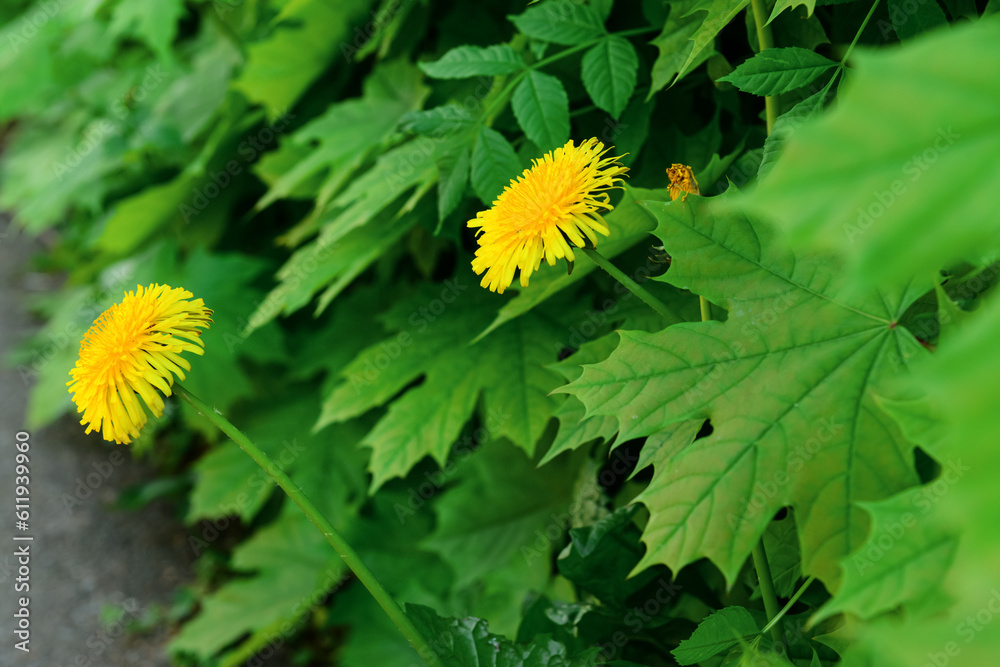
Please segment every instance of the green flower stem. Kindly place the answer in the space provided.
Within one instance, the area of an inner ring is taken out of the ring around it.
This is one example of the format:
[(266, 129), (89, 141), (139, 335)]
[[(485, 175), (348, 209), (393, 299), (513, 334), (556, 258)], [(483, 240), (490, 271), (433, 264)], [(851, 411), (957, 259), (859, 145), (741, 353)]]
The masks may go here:
[(783, 630), (780, 623), (781, 618), (772, 577), (763, 542), (762, 540), (753, 549), (752, 556), (755, 568), (758, 575), (759, 583), (766, 612), (769, 619), (767, 626), (769, 628), (776, 652), (782, 650), (783, 642)]
[[(760, 52), (773, 47), (774, 43), (770, 26), (766, 24), (767, 19), (766, 6), (763, 0), (751, 0), (751, 5)], [(770, 135), (778, 115), (778, 99), (773, 96), (766, 96), (765, 105), (767, 131)]]
[(781, 620), (802, 595), (815, 580), (816, 576), (810, 576), (789, 600), (786, 604), (769, 622), (762, 630), (761, 634), (771, 631)]
[(241, 447), (277, 484), (311, 521), (341, 557), (344, 562), (368, 590), (389, 617), (423, 659), (432, 667), (443, 667), (440, 659), (420, 632), (360, 557), (324, 515), (289, 476), (271, 458), (217, 411), (192, 394), (179, 384), (174, 384), (174, 393), (197, 410)]
[[(770, 631), (776, 650), (780, 650), (783, 645), (783, 630), (780, 624), (781, 618), (797, 597), (792, 600), (784, 610), (779, 611), (778, 603), (772, 576), (762, 540), (753, 549), (752, 556), (760, 587), (765, 608), (769, 621), (764, 631)], [(711, 319), (711, 305), (704, 296), (699, 296), (702, 321), (707, 321)], [(802, 595), (800, 590), (796, 595)]]
[(582, 248), (581, 250), (598, 266), (604, 270), (636, 296), (658, 313), (669, 318), (674, 318), (673, 313), (658, 299), (610, 262), (593, 248)]

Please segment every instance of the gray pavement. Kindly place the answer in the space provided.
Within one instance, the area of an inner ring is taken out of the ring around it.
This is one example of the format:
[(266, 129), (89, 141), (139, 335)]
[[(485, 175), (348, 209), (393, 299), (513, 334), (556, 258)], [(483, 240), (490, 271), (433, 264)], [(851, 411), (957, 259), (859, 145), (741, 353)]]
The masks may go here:
[[(27, 387), (15, 371), (0, 362), (0, 500), (4, 506), (0, 528), (0, 604), (0, 667), (157, 667), (169, 665), (164, 650), (170, 630), (160, 626), (142, 634), (122, 632), (122, 624), (107, 621), (116, 607), (126, 620), (159, 606), (169, 605), (176, 585), (191, 579), (191, 555), (184, 531), (168, 506), (158, 502), (136, 511), (119, 511), (112, 506), (122, 489), (154, 477), (154, 471), (133, 459), (126, 447), (104, 443), (95, 433), (85, 437), (82, 427), (70, 416), (45, 429), (31, 430), (24, 427)], [(37, 327), (25, 309), (29, 294), (52, 283), (30, 272), (29, 259), (41, 247), (0, 221), (0, 359)], [(30, 528), (23, 532), (14, 527), (16, 433), (28, 430), (30, 446)], [(16, 650), (15, 615), (21, 596), (29, 596), (30, 652)], [(14, 550), (30, 544), (29, 592), (16, 592), (19, 563)], [(82, 482), (79, 496), (85, 496), (87, 475), (101, 474), (97, 489), (78, 503), (68, 504)], [(33, 541), (13, 541), (15, 535), (31, 535)]]

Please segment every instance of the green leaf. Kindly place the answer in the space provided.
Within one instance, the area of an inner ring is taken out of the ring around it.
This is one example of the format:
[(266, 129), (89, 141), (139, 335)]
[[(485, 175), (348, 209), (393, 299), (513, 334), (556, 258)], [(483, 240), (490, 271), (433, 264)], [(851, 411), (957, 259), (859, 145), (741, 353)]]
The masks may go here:
[(627, 578), (641, 558), (644, 550), (639, 541), (641, 532), (633, 520), (639, 508), (636, 504), (617, 510), (591, 526), (569, 530), (571, 541), (560, 555), (557, 564), (560, 574), (595, 596), (605, 604), (624, 609), (629, 596), (643, 588), (659, 574), (654, 570), (650, 570), (637, 577)]
[(700, 623), (692, 635), (671, 652), (679, 665), (694, 665), (746, 641), (759, 633), (761, 627), (750, 611), (742, 607), (730, 606), (713, 613)]
[(404, 131), (433, 136), (442, 136), (472, 127), (474, 119), (471, 113), (466, 107), (455, 104), (446, 104), (426, 110), (414, 110), (404, 115), (400, 120), (400, 128)]
[[(551, 446), (539, 463), (544, 465), (566, 451), (571, 451), (587, 443), (597, 439), (610, 439), (617, 430), (617, 424), (613, 417), (586, 418), (584, 405), (575, 396), (567, 396), (554, 415), (560, 423), (556, 437)], [(613, 335), (605, 335), (597, 339), (583, 343), (578, 351), (566, 359), (551, 365), (552, 369), (559, 373), (567, 380), (574, 380), (582, 373), (581, 365), (600, 361), (606, 358), (618, 343)]]
[(639, 459), (633, 472), (633, 476), (648, 466), (658, 464), (662, 467), (668, 465), (673, 458), (693, 442), (704, 424), (704, 420), (698, 419), (692, 419), (673, 424), (665, 429), (649, 436), (640, 451)]
[(343, 667), (413, 667), (421, 663), (422, 659), (371, 596), (367, 590), (358, 584), (338, 593), (332, 602), (331, 621), (338, 625), (349, 626), (346, 641), (337, 648), (337, 664)]
[(417, 63), (421, 70), (430, 77), (441, 79), (452, 79), (479, 76), (491, 76), (511, 74), (524, 68), (525, 64), (521, 56), (509, 45), (499, 44), (486, 47), (462, 46), (451, 49), (437, 61)]
[(142, 0), (120, 0), (114, 9), (108, 30), (110, 35), (114, 37), (130, 34), (143, 39), (162, 62), (172, 62), (171, 44), (177, 34), (178, 22), (185, 10), (183, 0), (167, 0), (150, 5)]
[(333, 588), (346, 572), (345, 564), (297, 507), (292, 506), (280, 519), (257, 532), (234, 552), (233, 568), (256, 572), (252, 578), (234, 580), (224, 585), (203, 601), (201, 609), (197, 616), (186, 623), (169, 645), (172, 654), (188, 653), (206, 660), (248, 632), (267, 629), (271, 639), (281, 635), (280, 623), (292, 626)]
[(737, 67), (734, 71), (718, 80), (730, 82), (742, 91), (762, 96), (772, 96), (791, 91), (809, 84), (828, 70), (837, 66), (837, 63), (810, 50), (798, 47), (785, 47), (768, 49), (758, 53)]
[(243, 93), (250, 100), (264, 105), (270, 118), (276, 118), (290, 110), (299, 97), (320, 74), (329, 67), (332, 58), (342, 56), (341, 52), (350, 48), (350, 31), (356, 20), (366, 14), (371, 4), (371, 0), (312, 0), (308, 2), (292, 3), (280, 18), (292, 20), (279, 23), (270, 36), (262, 41), (251, 43), (247, 48), (247, 62), (240, 77), (232, 83), (233, 88)]
[(494, 298), (480, 291), (466, 292), (470, 285), (454, 279), (442, 287), (428, 287), (409, 300), (400, 302), (388, 316), (393, 336), (369, 347), (340, 373), (343, 380), (325, 400), (317, 427), (347, 419), (386, 403), (417, 378), (424, 377), (424, 382), (396, 399), (363, 443), (372, 448), (373, 488), (378, 488), (389, 478), (404, 475), (428, 454), (443, 466), (464, 425), (472, 415), (479, 396), (483, 393), (489, 439), (507, 437), (531, 455), (559, 401), (548, 393), (561, 383), (558, 375), (544, 366), (554, 361), (565, 331), (547, 319), (532, 317), (513, 323), (474, 345), (468, 344), (495, 310)]
[(901, 42), (905, 42), (923, 33), (949, 24), (944, 12), (935, 0), (917, 3), (914, 5), (903, 0), (888, 0), (888, 10), (892, 25)]
[(468, 145), (463, 143), (454, 150), (443, 154), (437, 161), (438, 175), (438, 224), (434, 233), (440, 233), (441, 226), (448, 215), (455, 210), (465, 194), (469, 182), (470, 162), (470, 149)]
[(806, 6), (806, 18), (813, 16), (817, 0), (777, 0), (770, 16), (767, 22), (768, 25), (773, 21), (786, 9), (794, 9), (799, 6)]
[[(680, 18), (692, 17), (696, 12), (707, 12), (701, 22), (691, 35), (691, 46), (687, 56), (677, 70), (675, 82), (691, 71), (710, 54), (710, 48), (716, 36), (731, 22), (733, 18), (749, 4), (749, 0), (688, 0), (676, 7)], [(676, 10), (672, 7), (671, 14)]]
[(63, 289), (53, 309), (46, 312), (47, 322), (41, 330), (4, 359), (25, 386), (31, 385), (26, 414), (26, 425), (30, 428), (40, 428), (51, 423), (64, 414), (76, 414), (76, 406), (71, 400), (66, 383), (78, 357), (80, 341), (101, 313), (117, 301), (131, 278), (127, 273), (114, 288), (103, 290), (93, 286), (78, 286)]
[(378, 214), (369, 224), (349, 232), (339, 240), (328, 244), (318, 241), (308, 244), (295, 253), (276, 275), (280, 283), (248, 318), (247, 333), (253, 333), (282, 313), (290, 314), (306, 306), (320, 289), (326, 288), (315, 311), (317, 315), (363, 271), (416, 224), (418, 220), (414, 215), (399, 219), (394, 212)]
[(97, 242), (99, 248), (114, 255), (123, 255), (136, 250), (141, 244), (162, 227), (183, 217), (182, 206), (190, 201), (199, 181), (188, 174), (183, 174), (166, 183), (147, 187), (129, 198), (119, 201), (113, 208), (102, 233)]
[(524, 563), (549, 575), (552, 551), (560, 547), (570, 521), (569, 508), (573, 495), (576, 461), (565, 459), (539, 469), (523, 452), (501, 441), (490, 441), (471, 455), (465, 452), (458, 484), (444, 491), (435, 505), (437, 516), (437, 528), (423, 543), (423, 547), (440, 554), (455, 572), (457, 588), (516, 563)]
[(574, 45), (598, 38), (606, 34), (603, 22), (598, 14), (590, 6), (577, 3), (570, 0), (550, 0), (530, 7), (523, 14), (508, 17), (522, 34), (530, 38), (562, 45)]
[(771, 131), (765, 140), (761, 162), (757, 174), (758, 179), (765, 178), (770, 172), (788, 140), (806, 120), (821, 109), (826, 95), (824, 91), (820, 91), (803, 100), (777, 118)]
[(772, 522), (768, 527), (762, 539), (769, 563), (776, 594), (780, 598), (790, 598), (797, 589), (801, 574), (801, 559), (798, 541), (798, 533), (793, 514), (789, 513), (785, 518)]
[(562, 146), (567, 142), (570, 132), (569, 101), (561, 82), (556, 77), (531, 70), (526, 75), (514, 91), (512, 99), (512, 109), (520, 125), (529, 139), (543, 151), (549, 150)]
[[(359, 177), (327, 206), (327, 211), (319, 221), (324, 226), (318, 238), (295, 252), (276, 274), (279, 284), (249, 318), (247, 333), (252, 332), (282, 314), (290, 314), (307, 305), (319, 289), (325, 288), (317, 306), (317, 314), (321, 313), (354, 279), (417, 223), (429, 205), (423, 196), (437, 178), (434, 141), (425, 137), (419, 137), (381, 155), (374, 167)], [(401, 197), (414, 190), (408, 201), (401, 202)]]
[(491, 128), (483, 126), (479, 130), (473, 147), (471, 173), (471, 183), (474, 191), (484, 205), (491, 206), (496, 197), (522, 172), (521, 163), (513, 148), (504, 136)]
[[(17, 20), (9, 22), (0, 29), (0, 41), (8, 46), (0, 52), (0, 119), (7, 121), (21, 114), (38, 113), (45, 109), (51, 96), (65, 94), (58, 83), (57, 70), (59, 63), (53, 53), (64, 38), (65, 28), (61, 12), (56, 12), (52, 20), (41, 21), (37, 27), (32, 20), (38, 10), (29, 9)], [(31, 39), (26, 38), (24, 34), (32, 34)], [(72, 142), (61, 145), (62, 150)]]
[(537, 638), (529, 644), (517, 644), (508, 639), (490, 633), (487, 622), (479, 618), (469, 617), (459, 619), (439, 617), (431, 608), (413, 604), (406, 604), (406, 612), (423, 635), (441, 639), (435, 645), (444, 664), (463, 667), (589, 667), (594, 664), (597, 651), (591, 650), (580, 656), (571, 656), (565, 646), (544, 636)]
[[(657, 91), (676, 82), (685, 73), (695, 68), (712, 55), (713, 49), (705, 48), (695, 54), (692, 38), (702, 23), (697, 16), (681, 16), (682, 5), (672, 5), (668, 19), (661, 33), (649, 43), (657, 47), (659, 53), (651, 71), (652, 85), (646, 101), (649, 101)], [(689, 64), (685, 65), (693, 55), (693, 59)]]
[[(185, 144), (196, 146), (199, 139), (212, 122), (217, 123), (211, 130), (217, 134), (227, 120), (219, 117), (219, 111), (226, 99), (233, 70), (243, 63), (243, 58), (237, 46), (228, 40), (219, 40), (208, 48), (198, 51), (192, 59), (190, 72), (173, 78), (166, 72), (157, 69), (144, 73), (141, 83), (137, 83), (143, 90), (152, 87), (152, 92), (162, 92), (152, 109), (152, 118), (159, 126), (149, 123), (138, 132), (138, 139), (145, 133), (177, 134)], [(203, 150), (212, 148), (212, 139), (208, 139)], [(239, 153), (242, 162), (248, 162), (244, 153)], [(230, 154), (225, 157), (223, 163), (236, 156)], [(236, 143), (246, 140), (246, 135), (239, 137)], [(238, 153), (238, 147), (234, 145), (231, 150)], [(233, 107), (242, 109), (242, 103)], [(189, 168), (194, 169), (194, 164), (188, 163)], [(116, 115), (121, 115), (123, 110), (119, 109)]]
[(262, 507), (274, 485), (256, 463), (237, 447), (232, 447), (227, 440), (222, 446), (211, 451), (196, 462), (192, 467), (196, 481), (191, 493), (186, 520), (190, 523), (202, 518), (215, 518), (234, 515), (247, 524)]
[(613, 415), (618, 419), (622, 440), (651, 434), (681, 420), (710, 417), (715, 431), (676, 454), (666, 466), (658, 466), (651, 484), (638, 498), (652, 513), (643, 538), (650, 548), (639, 568), (661, 562), (675, 571), (702, 556), (713, 560), (731, 583), (778, 509), (791, 504), (798, 520), (804, 573), (816, 575), (833, 588), (839, 580), (839, 561), (857, 548), (868, 535), (868, 518), (861, 509), (851, 509), (856, 501), (883, 499), (916, 482), (910, 444), (875, 403), (870, 390), (924, 350), (896, 321), (924, 289), (918, 285), (849, 297), (844, 292), (845, 277), (831, 258), (796, 256), (780, 248), (771, 230), (736, 213), (719, 218), (708, 213), (706, 199), (690, 196), (686, 202), (647, 203), (659, 222), (657, 230), (673, 260), (666, 281), (701, 294), (728, 311), (727, 322), (681, 323), (656, 334), (622, 331), (620, 347), (603, 363), (586, 367), (581, 377), (562, 390), (581, 398), (589, 415)]
[[(112, 148), (114, 135), (102, 131), (103, 119), (80, 127), (71, 122), (60, 128), (25, 126), (11, 136), (0, 165), (0, 177), (5, 185), (0, 191), (0, 207), (14, 211), (14, 224), (33, 233), (38, 233), (66, 219), (69, 209), (76, 208), (95, 218), (103, 210), (102, 203), (107, 194), (110, 177), (119, 166), (120, 158)], [(92, 138), (93, 143), (84, 144), (88, 150), (78, 150), (81, 133)], [(4, 104), (4, 91), (0, 87), (0, 114)], [(39, 35), (31, 43), (42, 40)]]
[(906, 603), (914, 603), (931, 594), (937, 594), (957, 551), (958, 535), (941, 524), (939, 517), (927, 516), (929, 502), (923, 492), (910, 490), (883, 501), (861, 504), (872, 515), (872, 529), (867, 541), (841, 563), (844, 573), (842, 585), (834, 597), (817, 612), (810, 621), (814, 624), (837, 613), (849, 612), (866, 619)]
[[(935, 613), (892, 615), (866, 623), (852, 652), (845, 659), (868, 660), (868, 664), (878, 664), (878, 656), (890, 651), (896, 665), (903, 667), (932, 659), (941, 663), (961, 651), (962, 662), (987, 665), (1000, 647), (1000, 636), (985, 620), (1000, 603), (995, 565), (1000, 554), (995, 532), (988, 528), (1000, 522), (1000, 486), (996, 482), (998, 455), (994, 437), (1000, 425), (994, 399), (999, 390), (1000, 358), (996, 351), (995, 333), (1000, 323), (1000, 300), (990, 297), (953, 335), (942, 340), (936, 352), (917, 371), (910, 389), (922, 397), (910, 401), (906, 411), (892, 410), (903, 426), (941, 459), (942, 474), (911, 497), (921, 525), (910, 528), (916, 536), (928, 533), (932, 539), (923, 541), (923, 549), (913, 549), (914, 561), (933, 566), (932, 552), (926, 549), (945, 531), (962, 531), (953, 566), (942, 581), (932, 580), (951, 601), (949, 608), (931, 610)], [(887, 579), (887, 584), (906, 584), (909, 588), (887, 586), (888, 592), (920, 592), (921, 582)], [(894, 561), (920, 542), (904, 535), (900, 553), (887, 552), (885, 557)], [(878, 600), (865, 607), (878, 607)]]
[(639, 59), (634, 47), (627, 39), (617, 36), (609, 35), (586, 52), (582, 60), (582, 77), (585, 88), (596, 106), (608, 112), (616, 120), (623, 112), (636, 86)]
[(379, 65), (364, 81), (362, 96), (330, 105), (322, 115), (304, 125), (282, 143), (305, 149), (305, 157), (271, 183), (268, 191), (254, 207), (259, 211), (276, 200), (287, 197), (307, 179), (320, 175), (323, 179), (315, 204), (317, 216), (331, 199), (356, 172), (390, 137), (401, 120), (420, 106), (430, 90), (422, 83), (419, 70), (403, 60)]
[(857, 268), (857, 287), (907, 280), (917, 271), (932, 271), (966, 257), (982, 257), (1000, 248), (989, 185), (1000, 180), (1000, 164), (994, 158), (1000, 151), (1000, 115), (994, 101), (1000, 97), (1000, 81), (990, 73), (1000, 67), (1000, 23), (987, 21), (924, 37), (898, 49), (875, 53), (861, 51), (853, 59), (854, 67), (835, 108), (797, 132), (765, 181), (747, 198), (746, 205), (779, 223), (797, 247), (837, 249)]

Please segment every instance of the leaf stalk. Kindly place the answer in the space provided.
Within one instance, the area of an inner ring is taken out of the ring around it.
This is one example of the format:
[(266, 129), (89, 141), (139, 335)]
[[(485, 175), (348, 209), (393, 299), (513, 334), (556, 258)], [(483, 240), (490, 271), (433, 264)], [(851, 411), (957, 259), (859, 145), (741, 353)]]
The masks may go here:
[(768, 627), (776, 651), (783, 652), (783, 630), (781, 626), (781, 613), (779, 609), (772, 576), (762, 540), (753, 548), (752, 557), (758, 578), (766, 613), (769, 619)]

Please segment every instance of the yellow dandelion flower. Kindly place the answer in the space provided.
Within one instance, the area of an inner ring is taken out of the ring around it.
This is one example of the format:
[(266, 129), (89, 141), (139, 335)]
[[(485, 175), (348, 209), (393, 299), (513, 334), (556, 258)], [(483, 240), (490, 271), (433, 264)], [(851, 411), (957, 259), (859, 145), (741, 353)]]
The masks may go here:
[(543, 258), (552, 266), (559, 259), (574, 260), (573, 247), (597, 246), (597, 233), (608, 237), (610, 233), (600, 213), (612, 209), (607, 190), (619, 186), (627, 169), (618, 162), (620, 157), (603, 157), (611, 148), (605, 149), (603, 143), (593, 138), (577, 146), (571, 141), (538, 159), (503, 191), (488, 210), (480, 212), (467, 226), (477, 229), (478, 248), (471, 267), (479, 275), (485, 273), (480, 285), (500, 294), (511, 285), (516, 270), (520, 270), (520, 284), (527, 287), (530, 274), (538, 269)]
[(127, 445), (136, 437), (147, 421), (147, 416), (136, 394), (157, 418), (163, 414), (164, 402), (157, 390), (167, 397), (172, 394), (173, 374), (183, 380), (191, 364), (180, 355), (185, 352), (204, 354), (200, 329), (210, 327), (212, 313), (200, 299), (188, 301), (193, 295), (185, 289), (153, 284), (146, 288), (138, 285), (135, 292), (127, 292), (123, 300), (103, 313), (86, 333), (81, 344), (79, 358), (70, 373), (69, 391), (83, 416), (80, 423), (88, 426), (86, 432), (101, 431), (105, 440)]
[(700, 189), (692, 169), (688, 166), (679, 163), (675, 163), (665, 171), (670, 181), (669, 190), (669, 195), (672, 201), (680, 197), (683, 202), (688, 194), (700, 195)]

